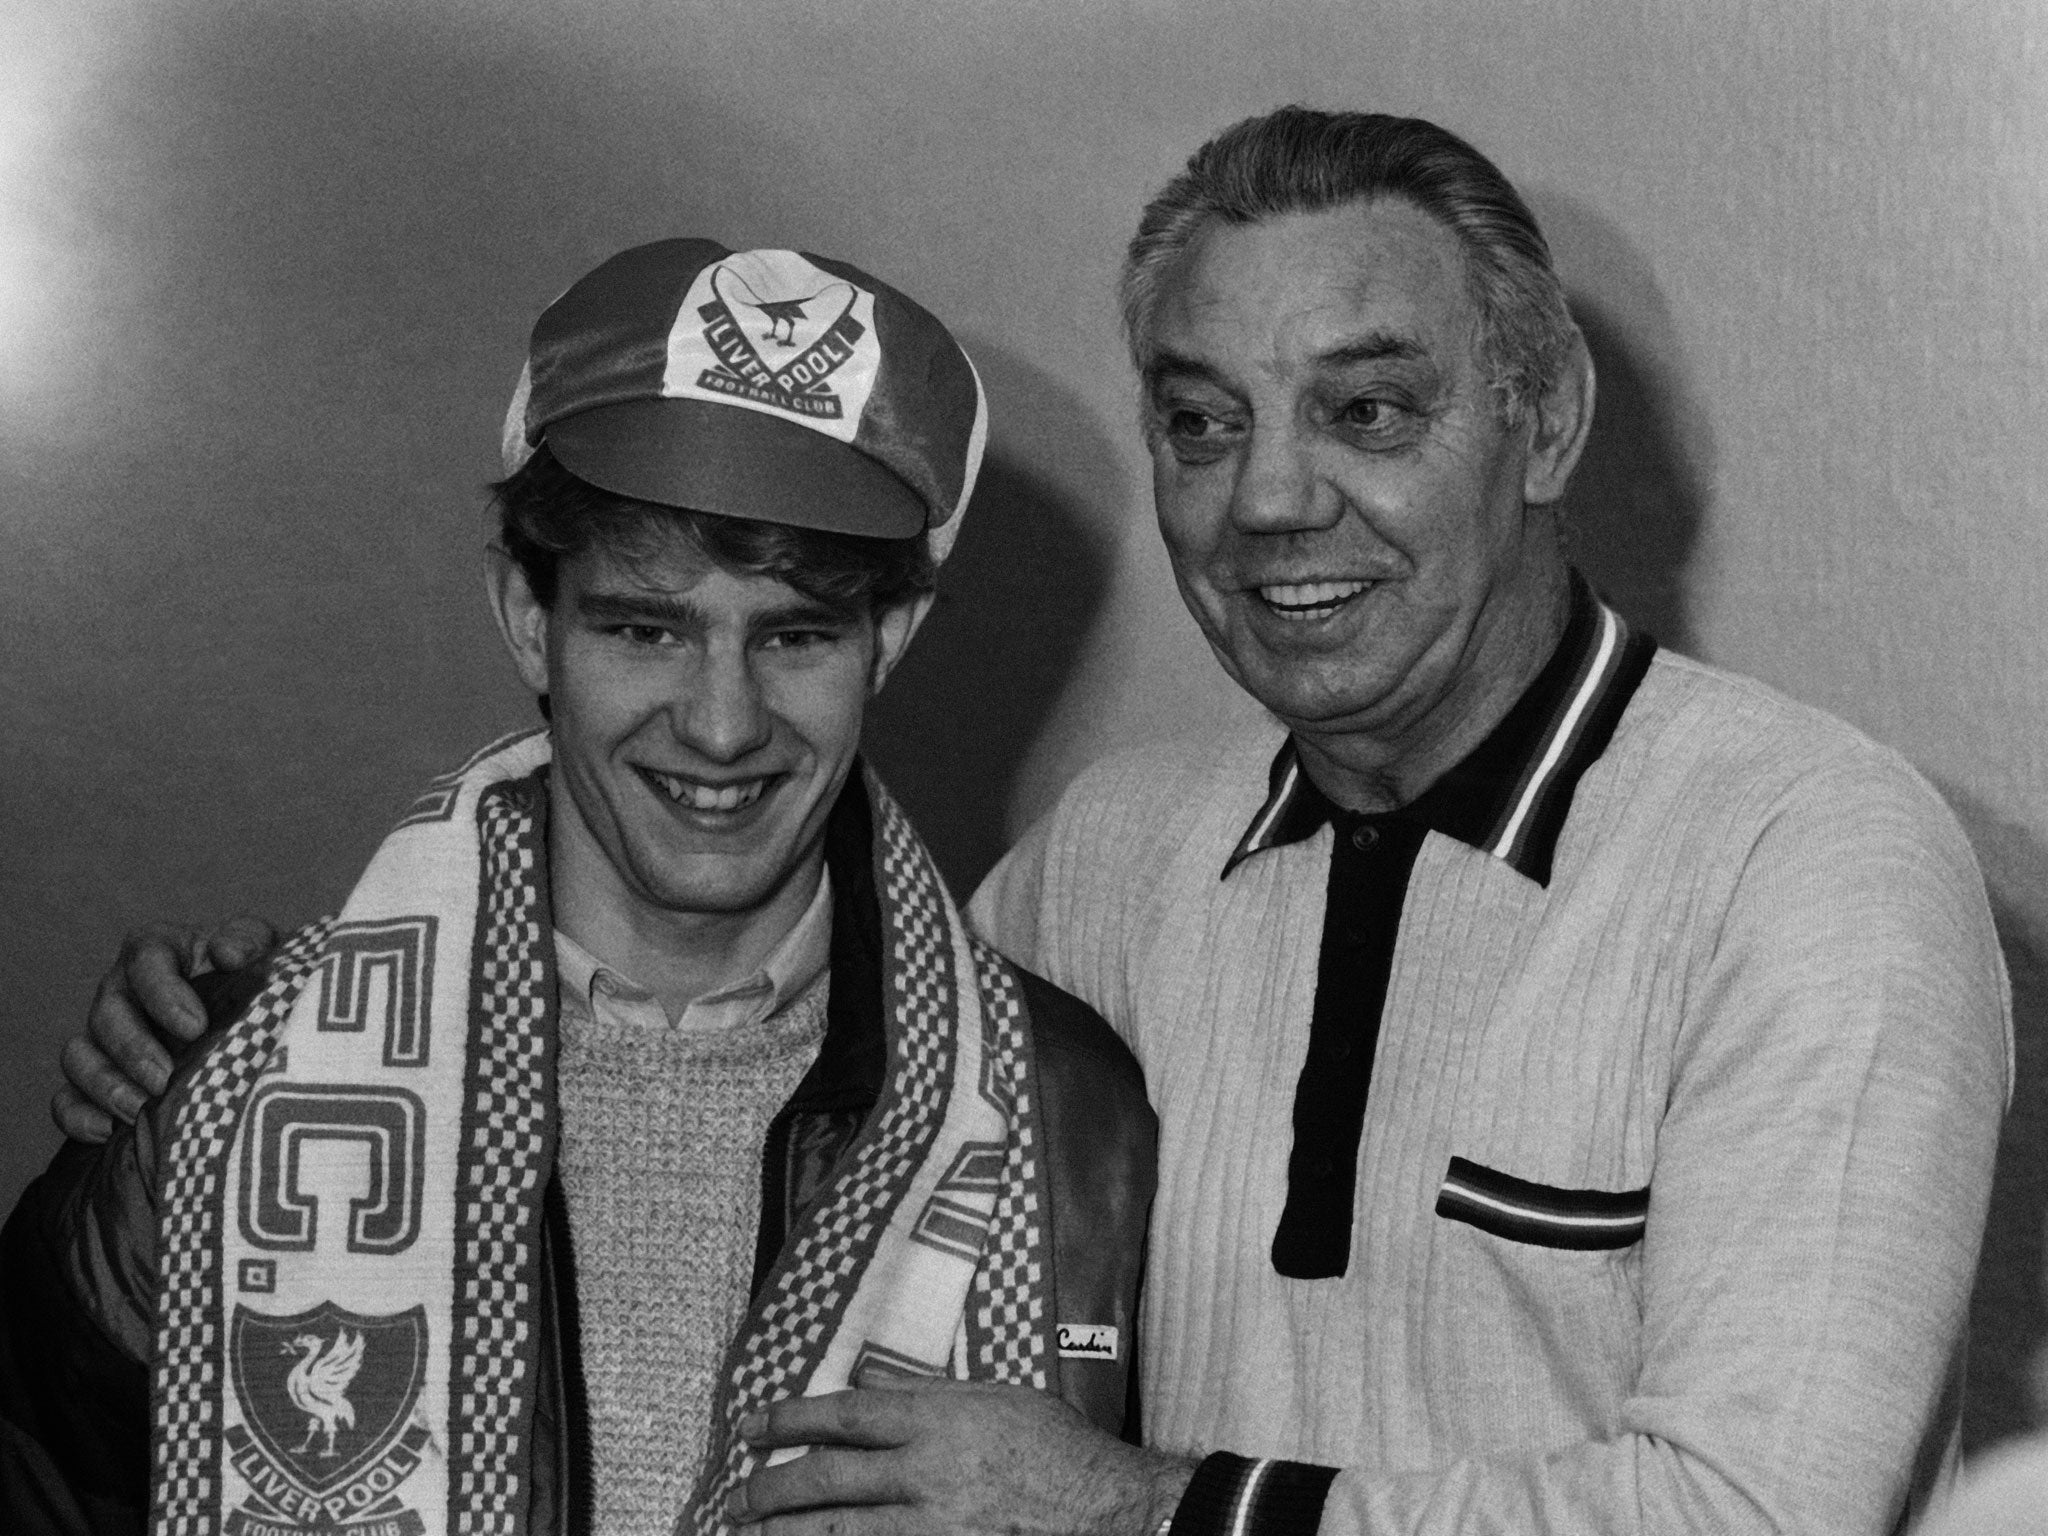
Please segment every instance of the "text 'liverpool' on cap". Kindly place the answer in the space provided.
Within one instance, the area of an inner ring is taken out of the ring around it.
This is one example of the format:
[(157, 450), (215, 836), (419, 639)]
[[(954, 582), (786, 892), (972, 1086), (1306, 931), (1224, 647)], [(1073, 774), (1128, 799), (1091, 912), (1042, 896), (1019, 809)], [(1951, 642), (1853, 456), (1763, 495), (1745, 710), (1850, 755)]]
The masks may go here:
[(973, 366), (943, 325), (919, 304), (853, 265), (786, 249), (733, 252), (708, 240), (672, 239), (635, 247), (607, 260), (564, 292), (538, 320), (504, 434), (508, 474), (544, 441), (569, 473), (622, 496), (713, 513), (877, 537), (927, 536), (938, 559), (950, 548), (978, 471), (988, 429), (985, 399)]

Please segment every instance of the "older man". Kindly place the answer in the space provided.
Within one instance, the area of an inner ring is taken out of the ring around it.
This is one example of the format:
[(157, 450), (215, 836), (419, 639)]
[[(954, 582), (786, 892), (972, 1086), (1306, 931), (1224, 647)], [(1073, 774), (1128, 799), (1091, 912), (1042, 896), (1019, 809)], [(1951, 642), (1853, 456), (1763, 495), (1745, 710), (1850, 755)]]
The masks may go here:
[[(1591, 421), (1594, 375), (1531, 215), (1497, 170), (1458, 139), (1422, 122), (1286, 111), (1235, 127), (1201, 150), (1144, 215), (1123, 282), (1161, 527), (1183, 595), (1223, 666), (1277, 718), (1240, 739), (1133, 752), (1088, 772), (990, 878), (973, 910), (999, 945), (1099, 1006), (1137, 1050), (1162, 1120), (1161, 1174), (1144, 1311), (1146, 1441), (1179, 1461), (1127, 1459), (1099, 1488), (1133, 1534), (1170, 1515), (1173, 1532), (1890, 1532), (1933, 1484), (1954, 1431), (1963, 1326), (2008, 1068), (2001, 964), (1972, 857), (1937, 797), (1892, 753), (1764, 688), (1656, 650), (1597, 599), (1567, 565), (1557, 507)], [(763, 1440), (904, 1440), (866, 1465), (813, 1458), (758, 1473), (746, 1500), (774, 1533), (821, 1528), (806, 1507), (946, 1491), (923, 1447), (979, 1442), (959, 1409), (898, 1396), (779, 1407)], [(1008, 1454), (1050, 1481), (1072, 1444)]]
[(1091, 769), (993, 874), (971, 911), (1001, 946), (1098, 1006), (1136, 1049), (1161, 1116), (1161, 1171), (1143, 1313), (1146, 1451), (1123, 1448), (1037, 1398), (996, 1389), (867, 1390), (781, 1404), (743, 1426), (760, 1445), (822, 1448), (759, 1472), (732, 1499), (737, 1516), (785, 1533), (905, 1530), (1348, 1533), (1892, 1532), (1925, 1501), (1954, 1442), (1964, 1319), (2009, 1066), (2005, 987), (1971, 854), (1939, 800), (1895, 754), (1759, 685), (1662, 652), (1598, 600), (1567, 563), (1558, 506), (1592, 420), (1594, 374), (1534, 220), (1513, 187), (1472, 147), (1426, 122), (1290, 109), (1236, 126), (1203, 148), (1144, 214), (1123, 281), (1161, 525), (1183, 595), (1223, 666), (1275, 719), (1235, 739), (1142, 749)]

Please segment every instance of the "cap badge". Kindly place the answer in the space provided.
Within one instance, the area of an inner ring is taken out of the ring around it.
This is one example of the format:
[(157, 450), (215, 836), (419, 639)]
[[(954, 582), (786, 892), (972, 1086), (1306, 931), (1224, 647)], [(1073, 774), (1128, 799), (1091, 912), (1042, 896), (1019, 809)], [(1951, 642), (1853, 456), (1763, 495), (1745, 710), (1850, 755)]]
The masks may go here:
[(882, 360), (873, 322), (873, 295), (856, 284), (826, 272), (793, 251), (749, 251), (719, 261), (698, 274), (670, 333), (663, 395), (709, 399), (785, 416), (845, 441), (853, 440)]

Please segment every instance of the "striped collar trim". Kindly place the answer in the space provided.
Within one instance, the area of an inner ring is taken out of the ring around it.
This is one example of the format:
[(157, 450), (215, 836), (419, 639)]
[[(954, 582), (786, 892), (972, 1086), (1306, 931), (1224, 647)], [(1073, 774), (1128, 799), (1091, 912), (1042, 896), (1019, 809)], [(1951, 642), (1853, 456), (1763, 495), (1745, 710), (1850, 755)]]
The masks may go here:
[[(1415, 799), (1389, 816), (1415, 820), (1501, 860), (1531, 880), (1547, 887), (1557, 844), (1579, 780), (1605, 750), (1657, 647), (1653, 638), (1632, 629), (1574, 572), (1571, 615), (1557, 651), (1487, 740)], [(1308, 778), (1290, 736), (1271, 765), (1267, 798), (1226, 861), (1221, 874), (1226, 879), (1242, 861), (1275, 847), (1304, 840), (1328, 822), (1357, 817), (1334, 806)]]

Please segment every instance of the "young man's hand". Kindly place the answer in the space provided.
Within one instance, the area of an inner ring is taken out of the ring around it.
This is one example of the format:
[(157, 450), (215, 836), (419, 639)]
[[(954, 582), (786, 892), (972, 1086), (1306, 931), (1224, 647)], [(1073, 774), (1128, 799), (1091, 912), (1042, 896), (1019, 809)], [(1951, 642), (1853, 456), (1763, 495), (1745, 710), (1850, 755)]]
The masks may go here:
[(115, 962), (101, 978), (83, 1033), (66, 1042), (59, 1059), (68, 1082), (53, 1095), (50, 1112), (60, 1129), (73, 1140), (98, 1143), (110, 1137), (115, 1119), (131, 1123), (148, 1099), (164, 1090), (172, 1066), (166, 1043), (178, 1044), (197, 1039), (207, 1028), (206, 1012), (187, 979), (204, 971), (237, 969), (264, 959), (277, 946), (277, 929), (261, 918), (241, 915), (212, 930), (153, 923), (128, 935)]

